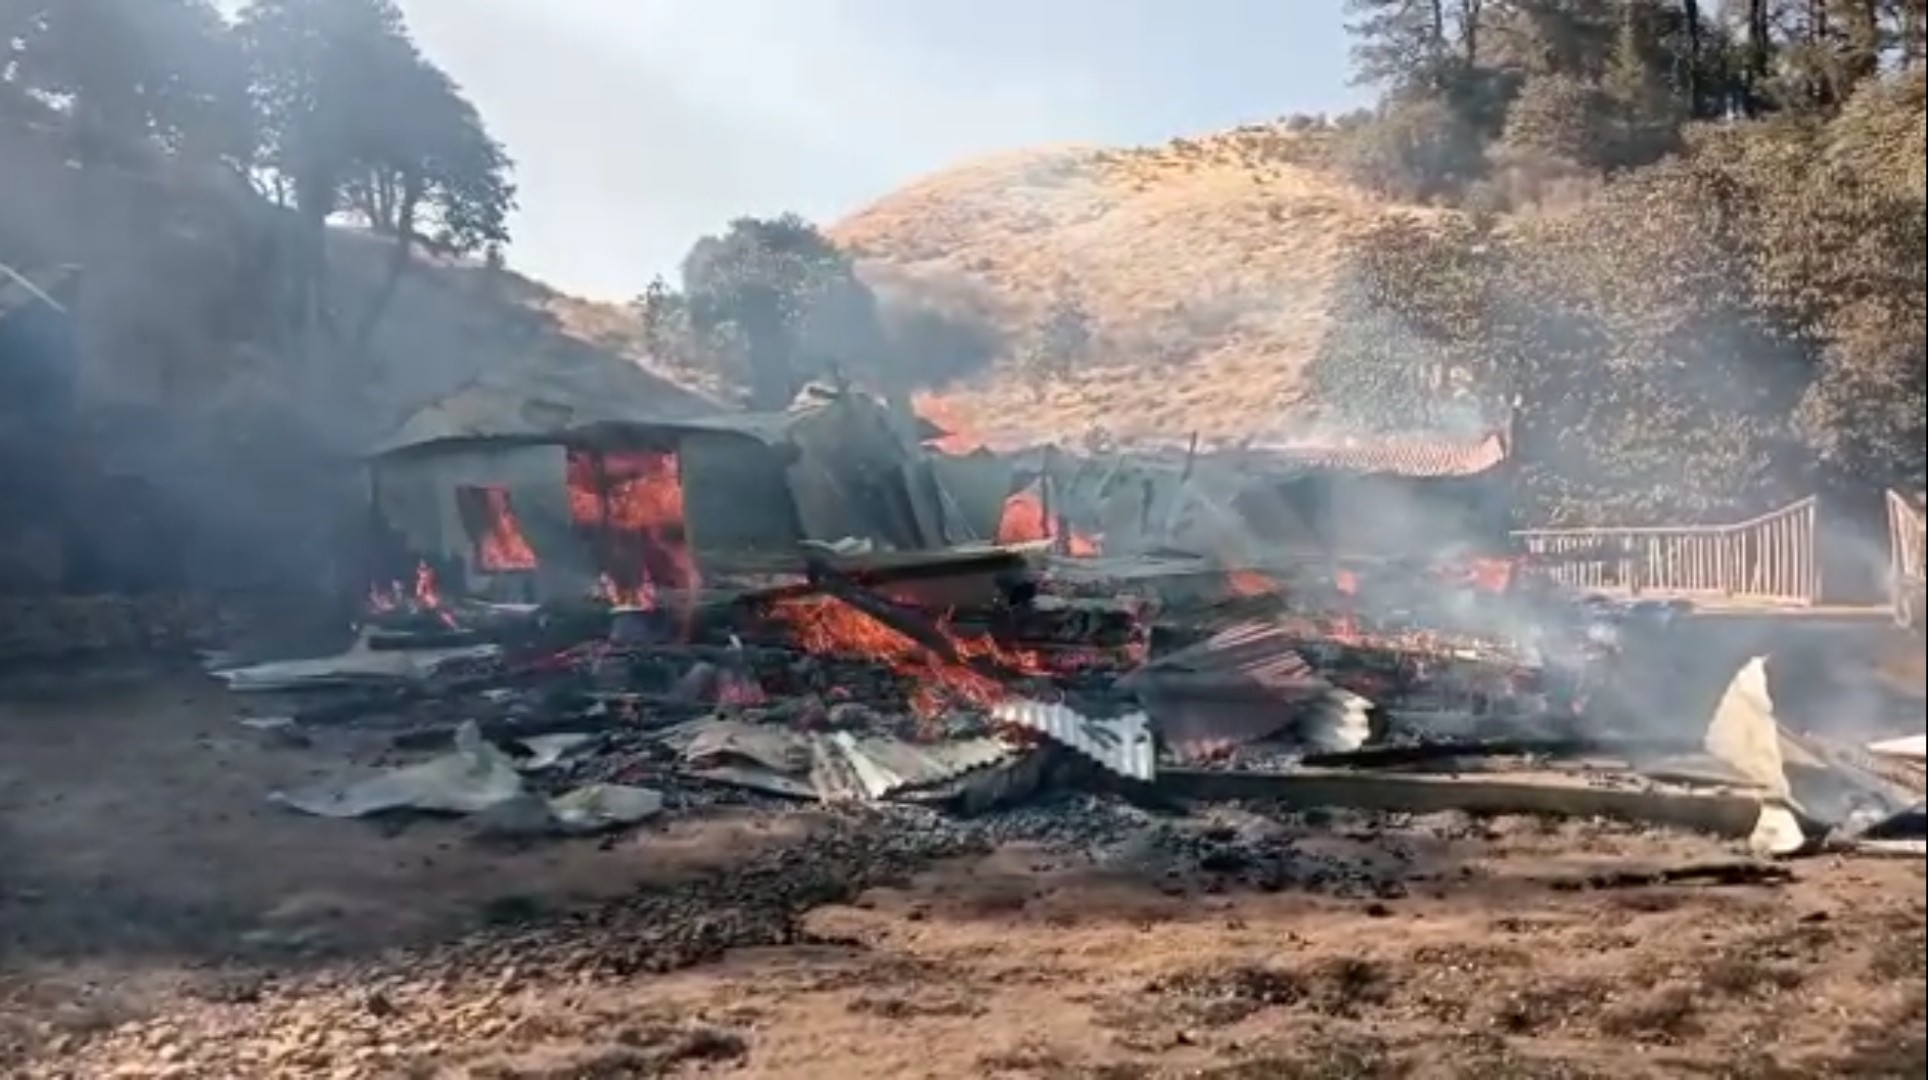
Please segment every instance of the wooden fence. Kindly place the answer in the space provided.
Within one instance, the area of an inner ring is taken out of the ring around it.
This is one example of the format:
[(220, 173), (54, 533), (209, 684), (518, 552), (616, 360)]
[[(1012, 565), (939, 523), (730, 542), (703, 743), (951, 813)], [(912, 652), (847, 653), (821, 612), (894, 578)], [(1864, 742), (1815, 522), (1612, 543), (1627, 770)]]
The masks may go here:
[(1915, 504), (1897, 492), (1891, 490), (1886, 493), (1890, 559), (1890, 585), (1897, 624), (1905, 626), (1919, 626), (1923, 615), (1921, 610), (1924, 576), (1924, 508)]
[(1820, 590), (1816, 546), (1817, 498), (1811, 497), (1749, 521), (1719, 526), (1625, 527), (1523, 530), (1513, 534), (1541, 571), (1567, 587), (1583, 591), (1671, 597), (1723, 597), (1792, 605), (1813, 605)]

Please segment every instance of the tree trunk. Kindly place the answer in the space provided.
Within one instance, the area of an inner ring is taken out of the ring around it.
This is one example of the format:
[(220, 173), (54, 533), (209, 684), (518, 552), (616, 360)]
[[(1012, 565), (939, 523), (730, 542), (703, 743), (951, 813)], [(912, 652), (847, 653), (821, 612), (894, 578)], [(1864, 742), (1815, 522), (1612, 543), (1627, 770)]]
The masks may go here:
[(416, 235), (415, 225), (422, 196), (421, 185), (410, 175), (401, 180), (399, 193), (394, 196), (394, 241), (384, 278), (357, 327), (353, 340), (353, 354), (365, 358), (374, 333), (393, 303), (405, 274), (412, 264), (412, 250)]
[(1765, 111), (1767, 104), (1765, 96), (1770, 73), (1772, 50), (1769, 0), (1748, 0), (1747, 15), (1747, 40), (1745, 94), (1744, 108), (1749, 116), (1757, 116)]
[(1841, 68), (1841, 83), (1837, 96), (1844, 101), (1860, 84), (1879, 75), (1882, 44), (1880, 0), (1845, 0), (1841, 23), (1845, 34), (1845, 54)]
[(1483, 11), (1483, 0), (1461, 0), (1460, 15), (1461, 58), (1465, 67), (1469, 69), (1476, 67), (1479, 60), (1480, 34), (1480, 21)]
[(1685, 87), (1691, 115), (1697, 118), (1704, 118), (1707, 114), (1705, 91), (1701, 14), (1698, 0), (1683, 0), (1683, 16), (1688, 39), (1688, 58)]

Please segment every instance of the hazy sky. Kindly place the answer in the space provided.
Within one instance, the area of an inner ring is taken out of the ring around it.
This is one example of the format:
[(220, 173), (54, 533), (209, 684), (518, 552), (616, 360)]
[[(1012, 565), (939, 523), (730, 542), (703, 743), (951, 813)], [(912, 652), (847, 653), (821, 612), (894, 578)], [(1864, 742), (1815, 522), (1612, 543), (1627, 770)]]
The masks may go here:
[(654, 272), (671, 273), (693, 240), (736, 216), (792, 210), (828, 223), (910, 179), (974, 154), (1043, 142), (1143, 143), (1297, 111), (1339, 111), (1363, 96), (1347, 86), (1341, 0), (656, 0), (400, 0), (423, 49), (462, 84), (517, 160), (522, 205), (510, 261), (563, 289), (612, 300), (636, 294)]

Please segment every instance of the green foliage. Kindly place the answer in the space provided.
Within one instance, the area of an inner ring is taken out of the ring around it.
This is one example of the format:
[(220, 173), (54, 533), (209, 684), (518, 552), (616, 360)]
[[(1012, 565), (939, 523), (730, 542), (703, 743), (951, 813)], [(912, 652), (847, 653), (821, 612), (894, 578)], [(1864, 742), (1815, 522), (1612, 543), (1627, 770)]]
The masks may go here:
[(1472, 223), (1457, 221), (1438, 231), (1404, 219), (1394, 219), (1361, 240), (1339, 285), (1334, 327), (1308, 372), (1309, 390), (1335, 421), (1354, 429), (1391, 432), (1451, 428), (1480, 413), (1479, 392), (1489, 387), (1469, 385), (1469, 380), (1490, 381), (1489, 320), (1496, 307), (1489, 293), (1496, 278), (1492, 246)]
[(692, 328), (699, 335), (727, 334), (741, 340), (743, 349), (716, 352), (723, 361), (740, 359), (747, 369), (725, 373), (748, 383), (752, 407), (771, 410), (786, 407), (804, 383), (813, 379), (883, 374), (884, 347), (874, 294), (856, 276), (853, 263), (811, 224), (791, 213), (773, 219), (737, 218), (722, 235), (700, 239), (682, 263), (682, 280)]
[(231, 27), (210, 0), (0, 0), (0, 109), (67, 140), (81, 164), (138, 173), (164, 154), (197, 165), (219, 165), (257, 179), (268, 194), (299, 212), (306, 226), (300, 249), (286, 260), (290, 323), (299, 329), (336, 328), (325, 290), (324, 229), (332, 216), (345, 211), (396, 241), (387, 281), (363, 311), (354, 340), (360, 352), (418, 247), (454, 255), (499, 254), (515, 199), (511, 161), (457, 85), (419, 53), (393, 0), (251, 0)]
[(1372, 121), (1347, 134), (1339, 145), (1337, 160), (1340, 168), (1354, 181), (1381, 194), (1409, 201), (1429, 201), (1441, 195), (1459, 191), (1486, 171), (1477, 132), (1457, 110), (1437, 99), (1422, 97), (1389, 101)]
[[(1359, 242), (1340, 285), (1335, 327), (1309, 369), (1313, 391), (1335, 418), (1354, 426), (1414, 430), (1496, 420), (1510, 409), (1526, 486), (1526, 518), (1732, 516), (1829, 483), (1923, 487), (1928, 315), (1928, 212), (1921, 21), (1906, 5), (1824, 0), (1791, 7), (1752, 1), (1731, 26), (1691, 2), (1522, 0), (1484, 5), (1495, 47), (1469, 60), (1521, 73), (1500, 140), (1483, 148), (1490, 165), (1536, 160), (1595, 170), (1604, 182), (1575, 207), (1500, 220), (1388, 225)], [(1470, 171), (1458, 163), (1406, 176), (1407, 191), (1449, 195)], [(1408, 124), (1389, 110), (1413, 107), (1417, 74), (1367, 129)], [(1416, 99), (1437, 110), (1454, 108), (1449, 87)], [(1871, 52), (1904, 70), (1883, 77), (1867, 62)], [(1714, 119), (1739, 108), (1766, 114), (1755, 120)]]
[(813, 381), (852, 382), (888, 396), (902, 396), (919, 387), (937, 385), (982, 369), (1002, 348), (1001, 336), (987, 321), (907, 298), (884, 301), (858, 276), (852, 260), (810, 223), (792, 213), (773, 219), (738, 218), (720, 235), (700, 239), (683, 261), (681, 293), (656, 280), (634, 305), (658, 354), (711, 368), (728, 383), (746, 387), (752, 408), (784, 408), (803, 384)]
[(451, 79), (418, 53), (392, 0), (255, 0), (243, 11), (237, 33), (248, 57), (259, 115), (263, 151), (258, 164), (285, 181), (296, 205), (315, 218), (350, 209), (376, 231), (457, 254), (471, 254), (508, 239), (507, 218), (514, 205), (510, 158)]
[(1609, 103), (1606, 93), (1596, 84), (1568, 74), (1551, 72), (1527, 76), (1508, 113), (1501, 141), (1507, 146), (1586, 166), (1602, 167), (1608, 163), (1604, 155), (1609, 141)]
[(644, 350), (651, 356), (674, 365), (690, 365), (697, 357), (688, 303), (661, 275), (653, 277), (643, 292), (632, 301), (630, 306), (641, 327)]
[(0, 45), (10, 57), (0, 64), (0, 77), (13, 86), (64, 103), (78, 149), (85, 160), (112, 157), (127, 139), (142, 138), (220, 156), (244, 156), (251, 145), (246, 76), (239, 53), (217, 10), (206, 0), (7, 0), (0, 10)]
[(1031, 384), (1035, 394), (1041, 399), (1046, 386), (1071, 374), (1088, 355), (1093, 339), (1090, 315), (1067, 285), (1061, 288), (1057, 298), (1036, 325), (1030, 338), (1023, 346), (1017, 357), (1018, 369)]

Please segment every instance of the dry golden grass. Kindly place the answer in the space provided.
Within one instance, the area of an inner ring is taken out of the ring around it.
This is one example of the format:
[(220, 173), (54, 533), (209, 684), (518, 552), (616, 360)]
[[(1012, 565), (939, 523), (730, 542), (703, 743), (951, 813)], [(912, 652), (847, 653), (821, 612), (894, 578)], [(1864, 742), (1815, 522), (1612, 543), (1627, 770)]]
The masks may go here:
[(557, 292), (538, 282), (529, 281), (531, 291), (525, 302), (555, 318), (557, 327), (562, 333), (615, 353), (656, 375), (680, 386), (720, 400), (730, 400), (735, 394), (714, 371), (667, 361), (649, 352), (641, 324), (634, 312), (624, 306), (588, 300)]
[[(1072, 377), (1036, 392), (1002, 356), (980, 380), (924, 397), (932, 409), (993, 445), (1082, 436), (1100, 426), (1119, 436), (1172, 435), (1238, 436), (1280, 427), (1301, 399), (1301, 373), (1326, 333), (1333, 285), (1348, 243), (1390, 216), (1429, 217), (1435, 210), (1388, 204), (1347, 183), (1325, 166), (1327, 135), (1262, 124), (1150, 148), (1118, 149), (1074, 145), (1015, 151), (967, 162), (912, 183), (829, 228), (830, 237), (857, 257), (863, 275), (886, 301), (901, 299), (990, 319), (1017, 347), (1031, 324), (1059, 297), (1074, 296), (1093, 318), (1094, 353)], [(676, 383), (716, 396), (729, 396), (711, 372), (669, 365), (649, 355), (633, 313), (622, 307), (573, 298), (529, 280), (519, 301), (556, 317), (564, 334), (607, 348)]]
[(1323, 166), (1325, 136), (1257, 125), (1153, 148), (1122, 150), (1063, 147), (1007, 154), (962, 165), (915, 182), (835, 225), (829, 234), (862, 260), (867, 274), (913, 291), (920, 281), (952, 303), (967, 303), (1018, 333), (1060, 296), (1074, 295), (1093, 319), (1095, 353), (1073, 377), (1036, 394), (1002, 357), (986, 378), (943, 393), (946, 412), (993, 442), (1046, 436), (1075, 438), (1099, 425), (1120, 436), (1200, 432), (1208, 436), (1234, 436), (1274, 428), (1300, 400), (1301, 374), (1327, 329), (1332, 288), (1347, 243), (1390, 215), (1430, 215), (1433, 211), (1388, 205), (1345, 183)]

